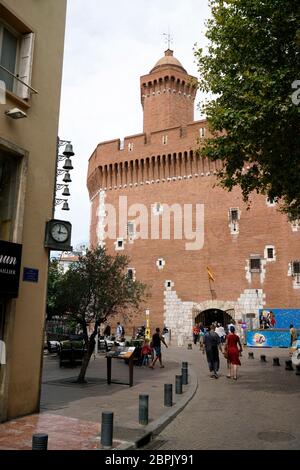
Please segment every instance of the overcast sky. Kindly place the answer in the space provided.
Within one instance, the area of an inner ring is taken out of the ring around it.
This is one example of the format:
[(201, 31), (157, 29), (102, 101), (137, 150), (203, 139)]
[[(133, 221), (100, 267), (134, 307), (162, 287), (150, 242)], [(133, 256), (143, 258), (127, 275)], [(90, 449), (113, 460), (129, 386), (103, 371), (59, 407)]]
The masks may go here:
[[(143, 122), (139, 85), (139, 76), (147, 74), (164, 53), (167, 48), (163, 34), (169, 30), (173, 37), (172, 48), (176, 57), (190, 74), (198, 76), (193, 54), (193, 48), (196, 42), (201, 47), (206, 45), (205, 32), (205, 21), (209, 15), (208, 0), (119, 0), (69, 0), (68, 5), (65, 47), (59, 138), (72, 141), (76, 155), (72, 160), (74, 169), (71, 173), (72, 182), (70, 185), (69, 212), (62, 211), (61, 206), (57, 206), (55, 217), (72, 221), (73, 231), (72, 240), (73, 248), (80, 244), (89, 242), (90, 205), (86, 183), (88, 159), (99, 142), (119, 138), (142, 132)], [(195, 112), (195, 119), (200, 118), (199, 112)], [(61, 197), (59, 191), (56, 197)]]

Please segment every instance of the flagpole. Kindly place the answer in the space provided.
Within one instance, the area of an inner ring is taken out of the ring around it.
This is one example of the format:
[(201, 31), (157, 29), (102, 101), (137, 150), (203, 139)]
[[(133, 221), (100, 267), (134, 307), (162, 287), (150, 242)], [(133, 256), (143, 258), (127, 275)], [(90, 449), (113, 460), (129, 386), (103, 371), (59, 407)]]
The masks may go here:
[(211, 296), (211, 300), (215, 300), (213, 298), (213, 291), (211, 285), (211, 279), (209, 276), (209, 285)]
[(212, 287), (211, 281), (213, 281), (214, 283), (215, 280), (211, 271), (209, 267), (207, 265), (207, 271), (209, 283), (209, 287), (211, 294), (211, 299), (214, 300), (214, 294), (215, 292), (213, 288)]

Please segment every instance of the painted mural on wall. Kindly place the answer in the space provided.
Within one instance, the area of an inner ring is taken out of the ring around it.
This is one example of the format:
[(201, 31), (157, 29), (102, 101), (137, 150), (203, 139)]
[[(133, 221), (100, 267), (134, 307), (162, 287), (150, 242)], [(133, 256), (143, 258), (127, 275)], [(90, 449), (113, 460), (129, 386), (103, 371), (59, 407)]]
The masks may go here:
[(292, 323), (296, 329), (300, 329), (300, 309), (260, 309), (259, 312), (260, 324), (260, 328), (263, 329), (275, 328), (276, 329), (289, 329)]
[(278, 331), (280, 330), (265, 329), (267, 330), (256, 330), (247, 332), (247, 346), (252, 347), (264, 348), (273, 347), (284, 347), (288, 348), (290, 345), (290, 335), (289, 330), (284, 330)]

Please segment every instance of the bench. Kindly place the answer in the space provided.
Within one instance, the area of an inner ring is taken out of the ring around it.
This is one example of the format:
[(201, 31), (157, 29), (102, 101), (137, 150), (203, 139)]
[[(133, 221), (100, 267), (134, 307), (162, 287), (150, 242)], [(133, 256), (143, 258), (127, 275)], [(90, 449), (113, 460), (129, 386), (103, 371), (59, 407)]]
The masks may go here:
[(77, 361), (78, 362), (82, 362), (84, 356), (86, 349), (85, 351), (84, 343), (81, 341), (65, 341), (60, 343), (59, 359), (59, 366), (62, 367), (63, 363), (66, 361), (70, 363), (71, 365), (75, 365)]

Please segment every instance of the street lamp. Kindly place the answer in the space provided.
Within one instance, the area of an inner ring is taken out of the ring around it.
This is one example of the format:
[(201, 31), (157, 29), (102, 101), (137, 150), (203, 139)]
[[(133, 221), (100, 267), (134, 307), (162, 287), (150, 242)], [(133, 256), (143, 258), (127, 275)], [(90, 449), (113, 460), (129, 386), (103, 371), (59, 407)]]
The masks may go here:
[(151, 339), (150, 321), (149, 316), (150, 318), (150, 310), (148, 309), (147, 308), (145, 312), (146, 316), (146, 324), (145, 335), (145, 339), (150, 341)]

